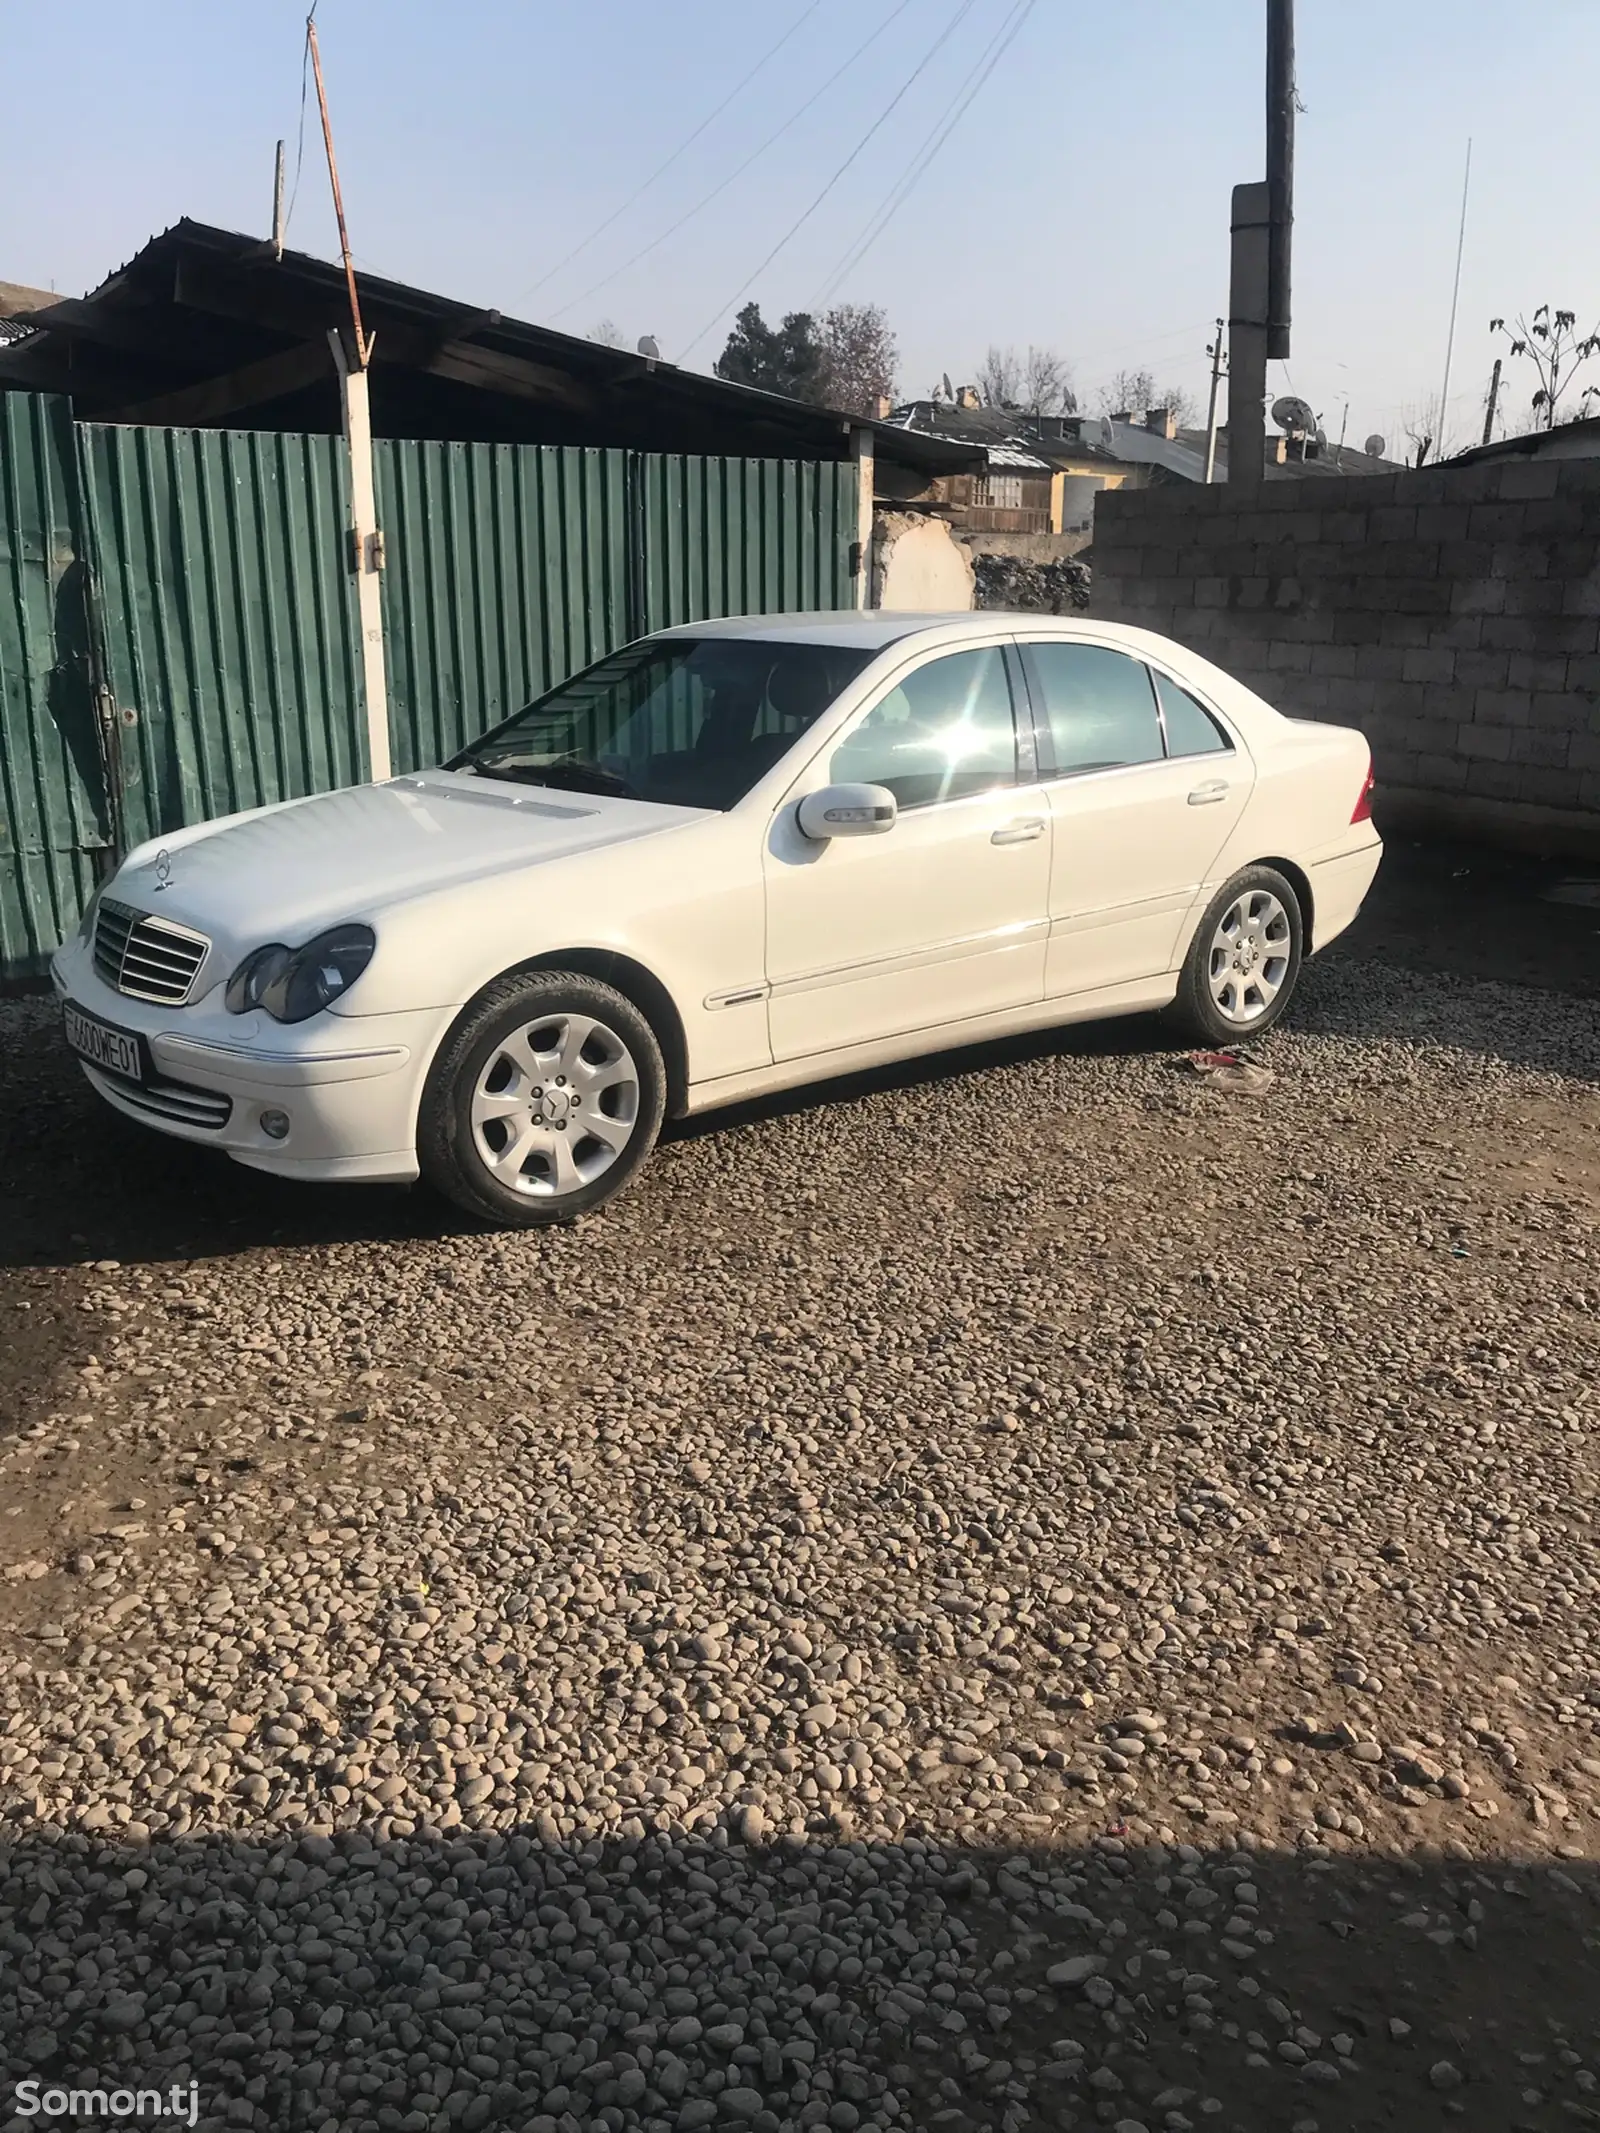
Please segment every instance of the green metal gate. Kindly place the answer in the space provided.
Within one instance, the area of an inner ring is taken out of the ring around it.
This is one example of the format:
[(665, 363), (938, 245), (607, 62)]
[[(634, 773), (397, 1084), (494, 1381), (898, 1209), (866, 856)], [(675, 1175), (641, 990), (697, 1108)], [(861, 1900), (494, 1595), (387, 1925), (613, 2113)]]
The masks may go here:
[(364, 775), (364, 725), (353, 580), (346, 569), (348, 506), (343, 442), (324, 436), (82, 425), (81, 433), (95, 584), (120, 739), (117, 806), (128, 845), (185, 824), (355, 782)]
[(0, 393), (0, 978), (36, 977), (83, 907), (111, 838), (93, 680), (76, 445), (68, 401), (54, 396)]

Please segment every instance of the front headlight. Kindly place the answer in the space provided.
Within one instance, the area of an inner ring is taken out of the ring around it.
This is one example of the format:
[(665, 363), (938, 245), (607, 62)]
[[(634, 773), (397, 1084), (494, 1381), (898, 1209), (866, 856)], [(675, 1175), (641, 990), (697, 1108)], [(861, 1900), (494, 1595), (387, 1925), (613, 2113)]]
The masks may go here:
[(228, 983), (224, 1000), (229, 1011), (240, 1015), (259, 1007), (281, 1023), (301, 1023), (342, 996), (367, 967), (375, 950), (375, 936), (370, 926), (348, 923), (325, 932), (296, 950), (275, 942), (253, 952), (236, 969)]

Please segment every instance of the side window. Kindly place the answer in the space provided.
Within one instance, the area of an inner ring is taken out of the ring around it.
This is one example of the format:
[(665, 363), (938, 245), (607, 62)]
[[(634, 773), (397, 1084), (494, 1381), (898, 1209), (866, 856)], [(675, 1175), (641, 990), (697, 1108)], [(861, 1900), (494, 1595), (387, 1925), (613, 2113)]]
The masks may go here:
[(968, 796), (1016, 783), (1016, 732), (1003, 650), (996, 648), (950, 654), (918, 668), (888, 692), (832, 754), (828, 775), (830, 783), (862, 782), (884, 786), (905, 809)]
[(1109, 648), (1064, 641), (1034, 641), (1025, 648), (1047, 719), (1055, 776), (1160, 761), (1164, 753), (1160, 720), (1148, 669), (1135, 659)]
[(1233, 744), (1204, 707), (1168, 677), (1151, 669), (1160, 700), (1169, 755), (1175, 758), (1198, 756), (1232, 751)]

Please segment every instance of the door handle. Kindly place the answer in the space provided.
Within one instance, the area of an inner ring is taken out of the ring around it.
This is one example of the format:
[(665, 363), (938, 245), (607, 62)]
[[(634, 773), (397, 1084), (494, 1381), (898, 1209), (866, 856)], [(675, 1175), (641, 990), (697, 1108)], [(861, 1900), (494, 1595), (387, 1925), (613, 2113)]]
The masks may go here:
[(1217, 779), (1205, 783), (1190, 791), (1187, 797), (1187, 805), (1194, 806), (1212, 804), (1222, 801), (1226, 796), (1229, 788), (1226, 780)]
[(991, 842), (996, 845), (1010, 845), (1033, 841), (1043, 835), (1046, 825), (1042, 818), (1017, 818), (992, 831)]

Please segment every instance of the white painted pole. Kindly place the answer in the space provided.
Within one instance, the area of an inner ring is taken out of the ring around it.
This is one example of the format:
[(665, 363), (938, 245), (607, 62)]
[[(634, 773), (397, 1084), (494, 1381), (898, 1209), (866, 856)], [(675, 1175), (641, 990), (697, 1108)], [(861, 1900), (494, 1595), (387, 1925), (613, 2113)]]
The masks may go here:
[(857, 427), (851, 429), (851, 453), (857, 472), (857, 549), (859, 560), (855, 589), (855, 603), (858, 609), (869, 609), (874, 605), (872, 581), (875, 480), (875, 434), (870, 428)]
[(1436, 461), (1444, 455), (1444, 436), (1448, 419), (1448, 404), (1458, 306), (1470, 182), (1472, 144), (1470, 136), (1467, 145), (1458, 244), (1448, 338), (1438, 423), (1439, 437), (1435, 455)]
[[(377, 524), (367, 368), (351, 365), (341, 332), (331, 329), (329, 336), (340, 375), (344, 432), (348, 451), (352, 522), (352, 559), (355, 567), (368, 744), (368, 777), (376, 783), (392, 776), (381, 593), (382, 539)], [(368, 338), (366, 353), (370, 358), (372, 339)]]

